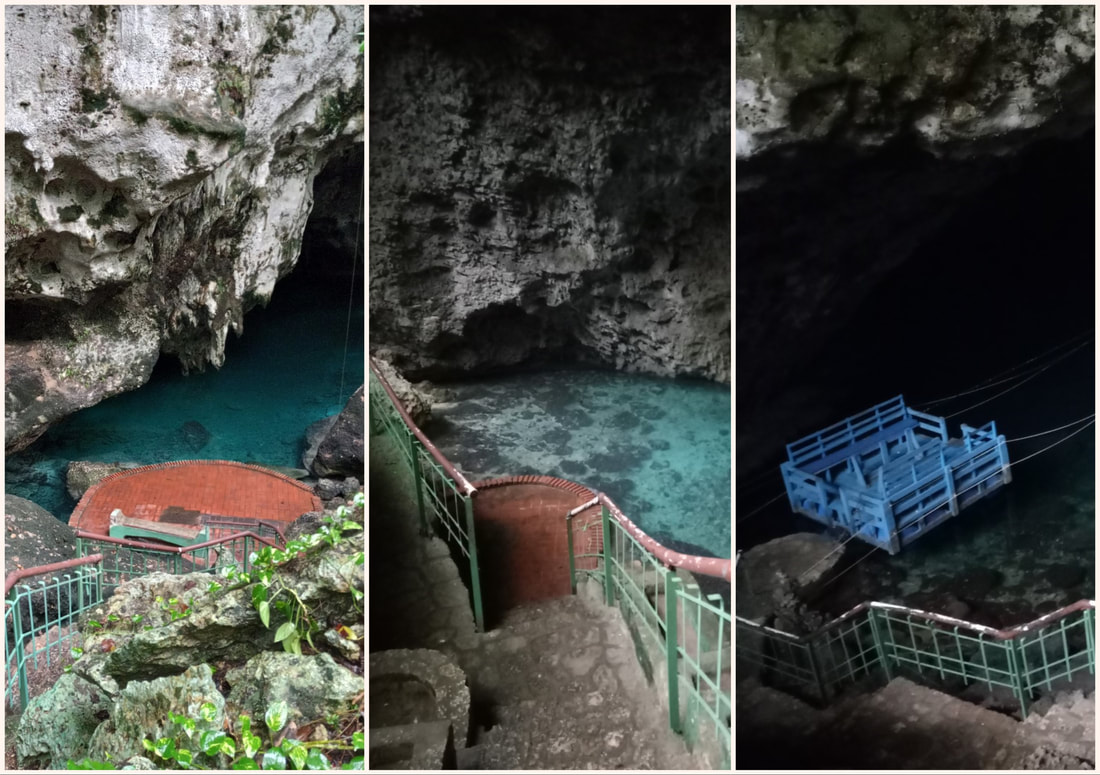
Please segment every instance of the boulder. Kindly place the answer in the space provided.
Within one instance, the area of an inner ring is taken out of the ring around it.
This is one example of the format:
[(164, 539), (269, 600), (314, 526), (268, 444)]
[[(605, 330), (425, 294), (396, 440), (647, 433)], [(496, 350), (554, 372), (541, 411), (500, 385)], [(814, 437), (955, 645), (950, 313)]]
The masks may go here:
[(225, 680), (232, 686), (226, 698), (227, 715), (235, 731), (239, 731), (239, 717), (243, 712), (255, 720), (262, 719), (267, 708), (275, 702), (285, 701), (290, 709), (288, 720), (300, 726), (306, 722), (325, 718), (329, 714), (345, 712), (363, 691), (363, 678), (336, 663), (329, 654), (297, 655), (283, 652), (265, 651), (252, 658), (243, 666), (228, 670)]
[(15, 571), (71, 559), (76, 556), (76, 539), (73, 529), (33, 502), (17, 496), (5, 495), (5, 576)]
[(102, 462), (91, 461), (70, 461), (66, 470), (66, 485), (68, 493), (77, 502), (91, 486), (97, 483), (107, 476), (122, 471), (139, 467), (142, 464), (136, 463)]
[(413, 421), (418, 427), (422, 427), (431, 419), (433, 400), (428, 393), (415, 386), (404, 377), (386, 358), (376, 354), (372, 354), (371, 359), (377, 370), (389, 385), (400, 402)]
[(337, 414), (316, 421), (309, 426), (306, 431), (306, 441), (307, 447), (302, 456), (302, 464), (307, 469), (311, 469), (314, 460), (316, 456), (319, 445), (331, 429), (337, 418)]
[(812, 597), (843, 557), (842, 544), (825, 536), (809, 533), (797, 533), (775, 539), (749, 549), (738, 559), (736, 569), (737, 611), (739, 615), (763, 622), (776, 612), (776, 590), (782, 595), (793, 594), (804, 600)]
[[(102, 761), (109, 752), (113, 762), (120, 763), (145, 753), (142, 740), (178, 735), (181, 731), (167, 716), (171, 712), (198, 720), (200, 706), (207, 702), (215, 707), (215, 717), (200, 729), (223, 729), (225, 719), (225, 699), (219, 692), (213, 680), (213, 671), (208, 664), (198, 664), (187, 669), (180, 674), (147, 681), (135, 681), (126, 686), (109, 708), (109, 718), (96, 729), (88, 743), (88, 757)], [(209, 767), (217, 764), (226, 765), (199, 752), (196, 745), (195, 763)]]
[(354, 476), (362, 480), (364, 474), (364, 430), (365, 424), (364, 401), (364, 392), (362, 384), (351, 397), (319, 445), (311, 470), (318, 476)]
[(81, 759), (87, 750), (89, 740), (101, 723), (101, 716), (109, 706), (108, 699), (96, 687), (73, 674), (61, 674), (53, 687), (31, 700), (19, 719), (14, 736), (14, 747), (18, 766), (22, 769), (65, 769), (67, 759)]

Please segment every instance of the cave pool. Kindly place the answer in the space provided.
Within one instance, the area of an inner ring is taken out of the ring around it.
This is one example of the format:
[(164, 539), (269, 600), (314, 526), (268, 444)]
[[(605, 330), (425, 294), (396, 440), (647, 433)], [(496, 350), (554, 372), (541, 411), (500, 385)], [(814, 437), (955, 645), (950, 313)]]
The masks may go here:
[(670, 549), (698, 555), (729, 557), (731, 538), (731, 464), (730, 431), (731, 392), (729, 386), (696, 380), (668, 379), (589, 369), (559, 369), (452, 383), (442, 386), (447, 400), (433, 407), (433, 419), (423, 429), (436, 445), (471, 480), (510, 475), (544, 475), (560, 477), (606, 493), (634, 523)]
[[(338, 412), (364, 379), (364, 309), (361, 293), (353, 303), (349, 330), (347, 282), (328, 282), (292, 276), (278, 283), (269, 305), (246, 314), (243, 337), (228, 337), (224, 367), (183, 376), (177, 359), (162, 356), (144, 387), (108, 399), (53, 426), (29, 448), (6, 461), (6, 493), (28, 498), (66, 522), (76, 504), (65, 490), (66, 466), (70, 460), (148, 463), (186, 459), (221, 459), (300, 468), (306, 428), (315, 421)], [(341, 394), (345, 331), (350, 330)], [(208, 439), (194, 426), (197, 422), (210, 434)]]

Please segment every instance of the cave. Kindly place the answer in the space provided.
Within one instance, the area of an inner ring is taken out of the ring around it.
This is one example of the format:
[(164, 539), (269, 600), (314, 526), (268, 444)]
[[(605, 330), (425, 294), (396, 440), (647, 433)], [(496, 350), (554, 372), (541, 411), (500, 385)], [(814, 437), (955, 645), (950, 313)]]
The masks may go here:
[[(868, 768), (1042, 767), (1045, 756), (1090, 767), (1095, 754), (1054, 739), (1048, 752), (975, 742), (978, 726), (1015, 734), (1023, 717), (1061, 711), (1069, 683), (1082, 693), (1091, 730), (1093, 676), (1071, 671), (1058, 682), (1020, 689), (1020, 701), (962, 673), (964, 647), (932, 631), (921, 643), (958, 656), (953, 672), (930, 669), (902, 637), (880, 658), (871, 646), (867, 668), (838, 679), (833, 648), (857, 646), (838, 622), (863, 622), (860, 606), (892, 607), (911, 634), (936, 616), (953, 616), (954, 633), (998, 633), (1005, 643), (1091, 608), (1095, 587), (1095, 253), (1094, 13), (1092, 7), (739, 7), (737, 12), (735, 169), (736, 417), (734, 539), (742, 567), (737, 576), (737, 610), (757, 624), (738, 629), (737, 766), (767, 768)], [(949, 436), (992, 422), (1007, 444), (1012, 481), (891, 554), (859, 539), (858, 527), (831, 527), (795, 513), (779, 467), (791, 453), (787, 445), (901, 395), (909, 406), (946, 419)], [(782, 676), (795, 640), (815, 643), (817, 665), (829, 664), (818, 693)], [(843, 716), (879, 741), (873, 752), (849, 736)], [(757, 625), (784, 631), (789, 637), (770, 639)], [(951, 732), (938, 726), (937, 713), (953, 717)], [(1064, 643), (1066, 655), (1085, 647), (1080, 639)], [(799, 555), (816, 544), (821, 557)]]

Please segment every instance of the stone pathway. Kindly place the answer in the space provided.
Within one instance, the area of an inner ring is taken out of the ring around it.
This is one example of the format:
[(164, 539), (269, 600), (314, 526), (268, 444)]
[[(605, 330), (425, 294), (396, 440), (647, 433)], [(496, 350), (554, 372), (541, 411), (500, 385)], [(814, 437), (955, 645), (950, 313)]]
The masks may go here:
[(850, 697), (821, 711), (787, 695), (749, 680), (739, 683), (737, 693), (737, 740), (735, 764), (740, 768), (857, 769), (1092, 769), (1095, 749), (1094, 696), (1081, 690), (1056, 696), (1053, 703), (1035, 709), (1025, 722), (900, 678), (872, 693)]
[(466, 672), (471, 694), (470, 740), (459, 754), (459, 767), (487, 769), (698, 769), (705, 766), (668, 727), (667, 719), (639, 666), (629, 632), (616, 611), (580, 595), (512, 608), (491, 632), (475, 634), (468, 592), (446, 545), (437, 538), (425, 540), (418, 535), (415, 505), (407, 493), (410, 477), (403, 459), (385, 436), (370, 437), (370, 649), (431, 648), (448, 655)]

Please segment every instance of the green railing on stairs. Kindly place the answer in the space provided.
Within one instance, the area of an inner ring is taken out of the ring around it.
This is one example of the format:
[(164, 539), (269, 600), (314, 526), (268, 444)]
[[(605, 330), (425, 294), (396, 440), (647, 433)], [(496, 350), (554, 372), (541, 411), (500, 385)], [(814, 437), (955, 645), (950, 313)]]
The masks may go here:
[(693, 743), (710, 729), (723, 757), (722, 769), (728, 767), (731, 760), (731, 657), (732, 615), (720, 594), (704, 595), (696, 584), (687, 582), (675, 569), (691, 567), (693, 571), (730, 581), (730, 560), (688, 556), (669, 551), (641, 532), (604, 493), (600, 493), (595, 499), (570, 511), (566, 516), (571, 588), (576, 592), (578, 575), (588, 575), (603, 586), (605, 603), (619, 606), (624, 618), (633, 623), (657, 646), (665, 659), (670, 727)]
[(14, 709), (18, 688), (18, 706), (24, 710), (29, 699), (29, 674), (58, 663), (67, 663), (72, 657), (64, 645), (77, 636), (76, 622), (81, 613), (102, 604), (107, 590), (129, 579), (156, 572), (179, 574), (215, 571), (234, 565), (247, 573), (254, 552), (265, 545), (277, 545), (270, 540), (250, 532), (237, 533), (188, 547), (176, 547), (109, 537), (77, 531), (77, 559), (14, 572), (7, 577), (5, 585), (5, 702)]
[(867, 680), (877, 682), (903, 676), (931, 682), (985, 685), (991, 691), (997, 686), (1012, 692), (1024, 717), (1037, 690), (1051, 691), (1083, 670), (1095, 675), (1095, 600), (1082, 600), (1020, 626), (1003, 630), (898, 605), (878, 602), (863, 603), (807, 636), (783, 632), (738, 616), (736, 648), (740, 675), (754, 673), (766, 683), (824, 706), (846, 687)]
[(371, 433), (386, 433), (401, 451), (410, 468), (416, 498), (421, 534), (426, 537), (430, 530), (429, 513), (448, 542), (455, 546), (466, 559), (475, 626), (478, 632), (484, 632), (484, 615), (472, 497), (477, 491), (440, 452), (415, 424), (373, 361), (369, 359), (370, 373), (369, 392)]

